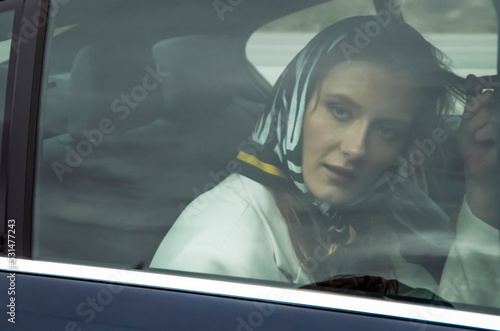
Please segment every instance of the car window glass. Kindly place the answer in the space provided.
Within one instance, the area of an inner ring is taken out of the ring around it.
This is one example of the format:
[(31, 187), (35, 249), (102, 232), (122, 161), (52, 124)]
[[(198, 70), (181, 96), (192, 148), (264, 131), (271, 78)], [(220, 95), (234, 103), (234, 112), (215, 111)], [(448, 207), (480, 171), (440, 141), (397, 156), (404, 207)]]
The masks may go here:
[[(234, 157), (240, 143), (246, 141), (262, 109), (265, 98), (265, 93), (243, 74), (246, 70), (239, 56), (245, 38), (205, 33), (205, 27), (194, 34), (189, 32), (193, 24), (201, 24), (194, 18), (204, 16), (214, 30), (221, 26), (217, 10), (209, 3), (188, 10), (181, 6), (175, 12), (169, 3), (158, 2), (152, 7), (137, 3), (133, 6), (116, 4), (122, 12), (103, 17), (102, 26), (95, 23), (94, 12), (80, 7), (81, 1), (58, 5), (55, 14), (51, 16), (45, 60), (40, 112), (37, 180), (35, 190), (33, 258), (40, 259), (139, 268), (147, 267), (165, 234), (183, 210), (195, 197), (212, 188), (234, 170)], [(176, 15), (192, 18), (179, 22)], [(237, 82), (233, 81), (231, 74), (241, 75)], [(126, 21), (122, 15), (131, 16)], [(148, 24), (155, 19), (155, 26)]]
[(0, 143), (1, 143), (3, 127), (3, 120), (4, 116), (5, 108), (7, 85), (7, 76), (9, 64), (9, 60), (11, 49), (11, 44), (12, 28), (14, 16), (14, 12), (12, 11), (0, 13), (0, 21), (3, 23), (0, 27)]
[[(423, 1), (406, 1), (403, 7), (405, 19), (423, 34), (427, 38), (450, 58), (452, 66), (459, 75), (465, 76), (472, 73), (478, 76), (492, 75), (496, 74), (497, 42), (497, 26), (495, 10), (492, 1), (482, 0), (472, 3), (465, 1), (447, 1), (443, 2)], [(467, 51), (462, 50), (460, 45), (467, 45)]]
[(274, 84), (286, 65), (314, 35), (327, 26), (347, 17), (358, 15), (370, 15), (375, 14), (375, 9), (371, 0), (363, 0), (354, 2), (346, 0), (340, 0), (326, 2), (276, 20), (265, 25), (251, 35), (246, 48), (247, 56), (268, 82)]
[[(465, 1), (400, 1), (402, 15), (406, 21), (421, 33), (444, 54), (446, 62), (455, 73), (464, 78), (471, 73), (477, 76), (495, 75), (497, 71), (497, 19), (492, 1), (485, 0), (472, 3)], [(449, 216), (454, 223), (462, 205), (465, 188), (463, 182), (463, 166), (455, 139), (464, 107), (463, 101), (456, 100), (450, 116), (446, 118), (444, 127), (433, 131), (431, 139), (415, 140), (408, 154), (399, 156), (401, 166), (399, 174), (406, 180), (410, 178)], [(353, 5), (339, 1), (331, 1), (277, 20), (262, 27), (252, 34), (247, 45), (247, 56), (267, 81), (273, 84), (291, 59), (322, 27), (355, 14), (371, 15), (375, 13), (372, 3), (360, 1)], [(463, 279), (440, 285), (444, 288), (440, 292), (445, 297), (453, 292), (456, 297), (466, 293), (470, 284)], [(374, 31), (358, 31), (358, 38), (360, 53), (372, 38), (376, 38), (379, 31), (375, 26)], [(358, 280), (340, 278), (320, 285), (325, 288), (354, 285)], [(406, 202), (395, 199), (393, 208), (402, 211)], [(493, 236), (491, 251), (498, 252), (498, 236)], [(459, 254), (455, 250), (469, 240), (462, 238), (463, 242), (457, 240), (451, 254)], [(311, 265), (318, 267), (323, 260), (319, 257), (311, 259)], [(401, 182), (389, 173), (387, 179), (397, 185)], [(494, 81), (488, 77), (488, 87), (496, 86)], [(483, 297), (484, 301), (480, 304), (487, 306), (491, 300)], [(422, 175), (416, 173), (422, 164), (424, 169)], [(415, 222), (426, 223), (421, 219), (416, 217)], [(336, 15), (328, 15), (335, 10)], [(436, 139), (442, 133), (441, 139)]]
[[(455, 81), (462, 84), (451, 99), (435, 101), (450, 104), (450, 111), (428, 134), (404, 143), (404, 152), (379, 158), (364, 170), (371, 175), (378, 171), (381, 178), (371, 178), (367, 193), (349, 196), (349, 187), (340, 192), (337, 211), (310, 185), (305, 185), (304, 169), (318, 167), (313, 173), (327, 176), (314, 182), (320, 187), (326, 183), (351, 183), (361, 176), (351, 169), (342, 169), (323, 158), (316, 162), (307, 152), (343, 135), (329, 136), (334, 130), (307, 129), (307, 118), (292, 125), (317, 140), (291, 134), (278, 144), (269, 134), (282, 134), (281, 114), (258, 122), (275, 92), (270, 89), (288, 62), (320, 30), (347, 17), (375, 14), (373, 2), (338, 0), (315, 6), (306, 1), (290, 8), (243, 3), (233, 7), (217, 7), (217, 2), (173, 6), (159, 2), (118, 5), (116, 13), (93, 11), (72, 1), (61, 5), (49, 21), (43, 76), (38, 135), (33, 222), (33, 259), (118, 267), (242, 281), (364, 295), (470, 309), (500, 306), (487, 290), (471, 287), (467, 277), (440, 280), (450, 257), (467, 258), (467, 246), (453, 246), (458, 214), (462, 215), (466, 181), (456, 138), (464, 105), (462, 85), (466, 74), (487, 75), (495, 73), (497, 27), (492, 5), (489, 1), (467, 2), (402, 1), (403, 16), (449, 57)], [(370, 67), (353, 60), (367, 72), (348, 86), (360, 86), (371, 78), (391, 86), (390, 98), (380, 98), (378, 94), (360, 87), (359, 99), (369, 95), (376, 107), (356, 107), (364, 103), (348, 102), (356, 110), (349, 112), (343, 100), (324, 102), (319, 88), (301, 94), (318, 98), (316, 113), (326, 115), (317, 125), (336, 123), (340, 130), (365, 109), (383, 113), (366, 127), (376, 133), (376, 137), (359, 141), (378, 141), (393, 152), (412, 132), (430, 125), (420, 110), (429, 105), (423, 101), (412, 103), (414, 95), (407, 91), (410, 79)], [(272, 182), (277, 176), (291, 181), (275, 185), (286, 193), (292, 181), (305, 197), (274, 191), (257, 180), (258, 175), (245, 173), (247, 165), (260, 169)], [(325, 89), (337, 87), (351, 75), (320, 73)], [(304, 153), (285, 160), (277, 151), (288, 143), (298, 147), (284, 150)], [(274, 98), (286, 106), (307, 104), (285, 99), (297, 91), (286, 88), (282, 98)], [(498, 283), (490, 274), (475, 274), (476, 283)], [(498, 249), (498, 236), (488, 241), (488, 250)], [(332, 243), (329, 236), (342, 237), (344, 246)], [(276, 163), (297, 174), (288, 178)], [(369, 208), (358, 215), (357, 204)], [(386, 112), (400, 115), (388, 121)], [(487, 227), (469, 214), (483, 230)], [(249, 33), (268, 22), (250, 37)], [(322, 223), (325, 217), (336, 224)], [(496, 252), (485, 256), (494, 260)]]
[[(496, 16), (492, 2), (488, 0), (483, 0), (472, 3), (465, 1), (415, 1), (409, 0), (401, 2), (404, 18), (448, 56), (452, 62), (452, 66), (458, 74), (465, 75), (471, 73), (478, 75), (491, 75), (496, 74), (496, 50), (497, 46), (496, 31)], [(263, 26), (250, 37), (246, 49), (248, 58), (268, 81), (273, 84), (286, 65), (301, 48), (318, 32), (326, 26), (346, 17), (357, 15), (371, 15), (376, 13), (372, 1), (358, 1), (353, 4), (344, 0), (327, 2), (279, 19)], [(465, 53), (458, 45), (470, 45)]]

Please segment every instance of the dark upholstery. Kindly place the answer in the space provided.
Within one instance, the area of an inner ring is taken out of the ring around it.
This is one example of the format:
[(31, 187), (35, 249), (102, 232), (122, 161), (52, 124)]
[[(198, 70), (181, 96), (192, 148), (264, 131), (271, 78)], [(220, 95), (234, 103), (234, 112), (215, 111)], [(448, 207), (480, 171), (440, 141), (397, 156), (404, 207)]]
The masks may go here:
[(67, 133), (68, 127), (68, 119), (70, 103), (70, 96), (69, 92), (70, 80), (70, 74), (63, 74), (51, 77), (47, 85), (46, 94), (44, 99), (45, 103), (42, 107), (46, 110), (41, 115), (40, 121), (42, 129), (42, 138), (45, 139), (53, 137)]
[(253, 68), (246, 60), (244, 52), (244, 40), (222, 36), (213, 36), (196, 35), (168, 39), (154, 45), (153, 52), (156, 60), (162, 72), (168, 72), (169, 76), (163, 85), (165, 102), (170, 116), (182, 115), (202, 108), (204, 104), (231, 102), (231, 97), (235, 95), (252, 101), (256, 103), (262, 103), (266, 100), (268, 89), (262, 87), (261, 83), (256, 81), (256, 77), (252, 74)]
[[(158, 118), (162, 108), (161, 103), (161, 90), (157, 88), (149, 90), (144, 87), (144, 80), (146, 76), (151, 76), (151, 71), (157, 68), (149, 45), (139, 38), (130, 40), (123, 40), (109, 41), (87, 47), (80, 51), (74, 61), (71, 75), (70, 94), (70, 106), (68, 119), (68, 131), (75, 140), (84, 138), (80, 132), (84, 129), (88, 130), (99, 127), (99, 122), (104, 118), (110, 118), (116, 127), (116, 133), (123, 132), (151, 122)], [(152, 85), (155, 81), (148, 78), (147, 83)], [(129, 98), (129, 103), (122, 101), (122, 97)], [(118, 109), (124, 106), (128, 111)]]
[[(257, 118), (263, 110), (268, 85), (260, 85), (254, 71), (242, 56), (244, 43), (240, 40), (213, 36), (180, 37), (161, 42), (152, 48), (162, 76), (162, 84), (153, 92), (164, 93), (159, 107), (155, 97), (147, 98), (123, 122), (116, 118), (116, 114), (110, 111), (110, 103), (122, 93), (129, 93), (145, 74), (146, 61), (126, 53), (122, 59), (118, 59), (128, 46), (99, 47), (82, 50), (75, 60), (71, 81), (71, 103), (69, 119), (69, 134), (49, 139), (44, 142), (42, 166), (35, 217), (41, 218), (39, 226), (41, 245), (35, 245), (35, 256), (46, 259), (90, 261), (134, 267), (147, 266), (160, 242), (185, 206), (200, 193), (211, 188), (224, 179), (234, 169), (233, 162), (239, 145), (247, 142)], [(86, 139), (81, 132), (95, 127), (103, 117), (111, 117), (118, 128), (91, 151), (71, 173), (65, 173), (62, 182), (58, 181), (52, 165), (54, 161), (64, 164), (69, 148), (76, 150), (80, 142)], [(124, 71), (123, 61), (130, 62)], [(146, 123), (158, 115), (159, 119)]]

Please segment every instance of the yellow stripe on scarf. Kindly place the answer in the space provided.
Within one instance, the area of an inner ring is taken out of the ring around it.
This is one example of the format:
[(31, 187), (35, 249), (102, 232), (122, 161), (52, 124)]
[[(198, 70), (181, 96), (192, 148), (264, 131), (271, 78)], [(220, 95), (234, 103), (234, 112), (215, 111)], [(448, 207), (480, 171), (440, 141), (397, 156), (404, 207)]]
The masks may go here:
[(267, 173), (287, 179), (287, 178), (281, 170), (275, 166), (272, 165), (261, 161), (257, 158), (254, 156), (241, 151), (240, 151), (237, 157), (237, 159), (238, 159), (256, 167)]

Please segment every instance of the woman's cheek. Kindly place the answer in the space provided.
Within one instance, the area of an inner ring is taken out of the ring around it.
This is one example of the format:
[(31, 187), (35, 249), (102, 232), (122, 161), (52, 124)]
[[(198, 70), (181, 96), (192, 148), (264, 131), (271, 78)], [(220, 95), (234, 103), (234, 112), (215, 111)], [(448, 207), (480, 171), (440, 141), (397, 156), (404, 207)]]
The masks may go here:
[(371, 150), (371, 166), (377, 169), (378, 172), (382, 172), (386, 170), (397, 163), (398, 157), (402, 152), (403, 144), (399, 143), (397, 144), (393, 144), (385, 142), (381, 142), (378, 146), (374, 146)]

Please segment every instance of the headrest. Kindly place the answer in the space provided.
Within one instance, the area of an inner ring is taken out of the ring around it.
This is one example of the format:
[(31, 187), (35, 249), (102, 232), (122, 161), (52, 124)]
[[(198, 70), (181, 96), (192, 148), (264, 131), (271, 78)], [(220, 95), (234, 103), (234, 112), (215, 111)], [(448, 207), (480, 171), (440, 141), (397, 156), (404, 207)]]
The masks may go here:
[(170, 115), (178, 109), (201, 108), (207, 108), (207, 104), (213, 105), (217, 103), (230, 102), (234, 95), (244, 96), (254, 89), (245, 68), (248, 64), (244, 55), (244, 41), (235, 37), (223, 36), (191, 35), (163, 40), (153, 46), (153, 54), (162, 72), (169, 73), (163, 84), (166, 108)]
[(157, 67), (151, 50), (151, 46), (142, 40), (135, 39), (108, 41), (86, 47), (79, 52), (74, 60), (70, 82), (70, 106), (68, 118), (68, 130), (73, 139), (85, 139), (84, 130), (100, 129), (104, 121), (106, 129), (103, 133), (108, 134), (120, 133), (149, 123), (158, 118), (161, 112), (162, 100), (161, 78), (157, 72)]

